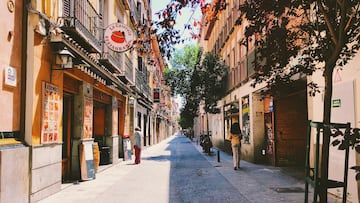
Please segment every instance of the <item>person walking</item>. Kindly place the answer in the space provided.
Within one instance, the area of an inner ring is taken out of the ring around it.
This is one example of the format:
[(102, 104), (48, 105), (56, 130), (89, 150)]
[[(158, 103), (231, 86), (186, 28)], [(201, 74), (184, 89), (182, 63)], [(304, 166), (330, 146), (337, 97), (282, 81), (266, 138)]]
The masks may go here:
[(141, 133), (141, 129), (138, 127), (135, 128), (134, 138), (135, 144), (134, 142), (135, 158), (135, 164), (140, 164), (141, 154), (141, 144), (142, 146), (141, 142), (142, 138)]
[(238, 170), (236, 169), (240, 168), (240, 160), (241, 146), (241, 142), (242, 136), (239, 123), (237, 122), (236, 122), (232, 124), (230, 130), (230, 134), (229, 138), (231, 141), (232, 148), (233, 160), (234, 170)]

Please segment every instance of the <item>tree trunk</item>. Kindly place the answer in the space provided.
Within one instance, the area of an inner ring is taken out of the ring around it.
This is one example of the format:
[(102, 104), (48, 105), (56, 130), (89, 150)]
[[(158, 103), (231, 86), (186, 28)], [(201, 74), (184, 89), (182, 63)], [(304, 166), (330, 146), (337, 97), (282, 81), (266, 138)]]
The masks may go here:
[(208, 136), (209, 134), (209, 123), (208, 114), (206, 111), (206, 123), (207, 127), (206, 128), (208, 129), (206, 129)]
[[(330, 135), (330, 130), (329, 126), (325, 125), (323, 135), (322, 153), (321, 160), (321, 186), (319, 189), (320, 202), (325, 203), (327, 203), (327, 199), (328, 177), (329, 157)], [(324, 96), (323, 117), (323, 123), (326, 124), (330, 124), (331, 118), (331, 106), (332, 92), (333, 86), (332, 82), (333, 66), (332, 68), (326, 67), (325, 72), (324, 70), (325, 88)]]

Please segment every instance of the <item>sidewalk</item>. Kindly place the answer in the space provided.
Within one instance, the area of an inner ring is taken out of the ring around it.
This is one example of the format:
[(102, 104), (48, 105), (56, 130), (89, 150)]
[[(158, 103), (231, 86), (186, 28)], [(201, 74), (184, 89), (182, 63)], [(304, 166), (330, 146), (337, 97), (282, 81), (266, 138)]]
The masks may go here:
[[(305, 194), (305, 189), (304, 172), (301, 168), (291, 167), (277, 167), (266, 165), (255, 164), (242, 160), (240, 162), (240, 168), (236, 171), (233, 170), (233, 160), (232, 156), (220, 150), (213, 148), (210, 156), (204, 153), (200, 145), (199, 146), (195, 139), (192, 143), (203, 156), (229, 181), (238, 189), (240, 193), (246, 196), (250, 202), (258, 203), (269, 202), (267, 203), (282, 202), (292, 202), (297, 203), (304, 202)], [(328, 197), (328, 203), (342, 202), (340, 200), (336, 201), (330, 194)], [(311, 186), (309, 186), (309, 202), (312, 202), (313, 190)], [(234, 172), (239, 175), (235, 176), (233, 174)], [(219, 158), (221, 162), (217, 162)]]

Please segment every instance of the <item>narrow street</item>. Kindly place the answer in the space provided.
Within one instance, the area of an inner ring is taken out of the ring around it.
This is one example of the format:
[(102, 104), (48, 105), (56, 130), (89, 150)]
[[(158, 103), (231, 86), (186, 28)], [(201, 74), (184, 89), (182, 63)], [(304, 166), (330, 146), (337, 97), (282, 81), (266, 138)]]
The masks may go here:
[[(302, 180), (288, 175), (290, 170), (286, 171), (280, 168), (257, 165), (242, 161), (240, 170), (234, 171), (232, 165), (232, 157), (222, 152), (220, 154), (220, 162), (218, 162), (217, 151), (213, 148), (213, 155), (209, 156), (202, 153), (200, 146), (183, 136), (173, 136), (160, 143), (143, 150), (142, 155), (142, 161), (140, 165), (134, 165), (132, 161), (123, 161), (96, 174), (96, 179), (75, 184), (63, 185), (63, 190), (41, 201), (42, 203), (69, 202), (155, 202), (159, 203), (202, 202), (257, 202), (262, 203), (267, 202), (272, 203), (281, 202), (285, 203), (296, 202), (304, 202), (304, 184)], [(292, 175), (300, 172), (296, 171)]]

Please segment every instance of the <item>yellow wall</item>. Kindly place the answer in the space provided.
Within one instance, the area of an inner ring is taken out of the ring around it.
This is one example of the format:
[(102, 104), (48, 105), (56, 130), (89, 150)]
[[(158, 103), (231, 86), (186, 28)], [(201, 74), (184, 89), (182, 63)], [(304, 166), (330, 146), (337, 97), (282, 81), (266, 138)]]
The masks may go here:
[[(62, 86), (63, 78), (63, 71), (59, 70), (51, 71), (51, 65), (54, 56), (51, 49), (49, 44), (43, 44), (43, 36), (35, 33), (34, 38), (34, 58), (33, 67), (28, 67), (32, 69), (34, 77), (33, 87), (28, 87), (28, 90), (32, 92), (33, 97), (28, 99), (32, 99), (32, 110), (33, 108), (32, 117), (32, 144), (35, 145), (40, 144), (41, 126), (42, 117), (41, 119), (42, 107), (42, 82), (44, 81), (52, 84), (58, 87), (60, 98), (60, 104), (59, 121), (58, 125), (59, 133), (58, 131), (59, 137), (58, 139), (61, 143), (62, 137), (62, 126), (61, 122), (62, 118), (62, 100), (63, 90)], [(52, 72), (52, 80), (50, 83), (50, 75)]]

